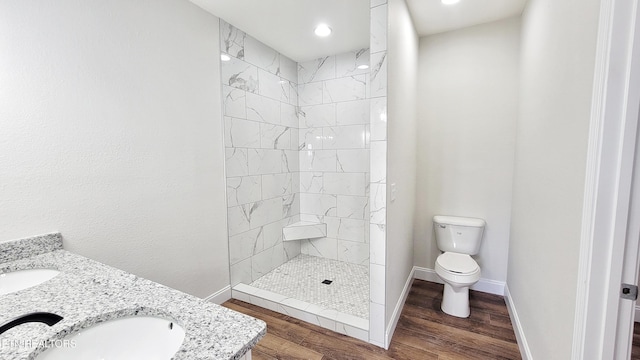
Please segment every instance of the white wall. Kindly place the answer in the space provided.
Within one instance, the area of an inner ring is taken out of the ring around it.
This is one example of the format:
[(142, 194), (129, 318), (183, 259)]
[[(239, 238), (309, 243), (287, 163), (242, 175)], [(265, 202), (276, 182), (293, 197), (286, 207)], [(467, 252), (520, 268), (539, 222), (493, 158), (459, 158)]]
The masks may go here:
[(520, 105), (517, 133), (511, 235), (507, 284), (522, 330), (534, 359), (571, 359), (581, 225), (588, 135), (600, 0), (574, 0), (570, 1), (530, 0), (523, 15), (522, 35)]
[(484, 218), (487, 223), (479, 254), (475, 257), (482, 269), (482, 278), (503, 282), (506, 280), (509, 239), (515, 131), (518, 108), (519, 45), (520, 19), (516, 17), (495, 22), (420, 38), (418, 105), (418, 138), (417, 211), (415, 225), (415, 244), (414, 259), (417, 266), (434, 269), (436, 259), (439, 254), (434, 235), (432, 221), (433, 215), (448, 215)]
[(177, 0), (155, 0), (92, 2), (73, 0), (46, 2), (30, 0), (8, 0), (0, 2), (0, 200), (0, 241), (56, 231), (62, 232), (66, 249), (201, 297), (209, 295), (229, 285), (220, 91), (218, 36), (218, 20), (189, 2)]
[(386, 322), (391, 321), (399, 301), (403, 301), (402, 292), (413, 267), (413, 226), (415, 209), (416, 189), (417, 113), (418, 37), (408, 10), (405, 0), (389, 0), (389, 17), (388, 48), (388, 114), (387, 128), (388, 136), (387, 159), (387, 186), (386, 281)]

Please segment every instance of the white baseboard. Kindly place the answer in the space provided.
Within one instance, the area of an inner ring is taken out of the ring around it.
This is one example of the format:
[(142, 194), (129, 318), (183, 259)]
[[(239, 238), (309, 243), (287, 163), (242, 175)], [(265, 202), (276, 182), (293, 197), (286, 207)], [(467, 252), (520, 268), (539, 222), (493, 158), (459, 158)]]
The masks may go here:
[(230, 299), (231, 299), (231, 287), (232, 286), (228, 285), (213, 294), (212, 294), (205, 298), (203, 299), (206, 301), (212, 302), (219, 305)]
[(529, 347), (522, 327), (514, 304), (513, 302), (507, 286), (505, 284), (505, 290), (504, 295), (507, 307), (515, 333), (518, 346), (523, 359), (524, 360), (532, 360), (533, 358)]
[(416, 267), (414, 266), (408, 277), (406, 281), (400, 297), (397, 302), (391, 317), (389, 325), (387, 327), (385, 334), (385, 340), (384, 349), (388, 349), (390, 345), (391, 340), (394, 333), (401, 314), (403, 308), (411, 288), (415, 274)]
[[(498, 281), (489, 279), (485, 279), (481, 278), (477, 283), (470, 287), (470, 289), (482, 292), (494, 294), (502, 296), (505, 294), (505, 282)], [(414, 269), (414, 278), (418, 279), (442, 284), (444, 283), (436, 273), (435, 270), (416, 266)]]

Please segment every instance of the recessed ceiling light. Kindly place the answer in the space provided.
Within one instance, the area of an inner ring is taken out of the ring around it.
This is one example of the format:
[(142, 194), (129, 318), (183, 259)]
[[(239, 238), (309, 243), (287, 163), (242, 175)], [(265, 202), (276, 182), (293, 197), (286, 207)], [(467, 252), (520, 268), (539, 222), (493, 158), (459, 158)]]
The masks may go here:
[(221, 56), (220, 57), (222, 61), (228, 61), (232, 58), (229, 55), (225, 54), (221, 54)]
[(448, 5), (452, 5), (457, 3), (461, 0), (441, 0), (442, 4)]
[(314, 32), (317, 36), (321, 37), (325, 37), (330, 35), (332, 31), (332, 30), (328, 25), (324, 24), (320, 24), (315, 28)]
[(357, 66), (357, 68), (362, 70), (370, 68), (369, 67), (369, 66), (365, 64), (364, 64)]

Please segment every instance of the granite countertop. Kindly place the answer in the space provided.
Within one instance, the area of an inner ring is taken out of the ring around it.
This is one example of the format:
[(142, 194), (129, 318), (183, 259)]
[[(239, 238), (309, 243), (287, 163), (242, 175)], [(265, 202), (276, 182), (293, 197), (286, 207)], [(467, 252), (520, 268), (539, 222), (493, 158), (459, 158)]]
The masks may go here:
[[(17, 326), (0, 335), (0, 359), (33, 359), (46, 349), (32, 345), (61, 339), (97, 323), (116, 318), (137, 315), (150, 315), (170, 318), (183, 327), (186, 333), (183, 344), (173, 359), (239, 359), (266, 334), (266, 324), (262, 321), (203, 300), (176, 290), (84, 257), (62, 250), (62, 239), (60, 234), (49, 234), (11, 242), (0, 243), (0, 273), (33, 268), (52, 268), (62, 272), (53, 279), (31, 288), (0, 296), (0, 324), (21, 315), (33, 312), (50, 312), (63, 316), (63, 320), (50, 327), (41, 323), (29, 323)], [(31, 341), (30, 346), (24, 346), (24, 341)]]

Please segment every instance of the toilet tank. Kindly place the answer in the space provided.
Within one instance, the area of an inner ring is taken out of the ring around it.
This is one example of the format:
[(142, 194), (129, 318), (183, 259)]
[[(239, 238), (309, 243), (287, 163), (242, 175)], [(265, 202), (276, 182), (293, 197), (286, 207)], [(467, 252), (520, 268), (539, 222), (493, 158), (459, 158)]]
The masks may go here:
[(484, 228), (486, 224), (483, 219), (462, 217), (446, 216), (434, 216), (433, 220), (436, 239), (438, 247), (441, 251), (459, 253), (471, 255), (476, 255), (479, 251)]

